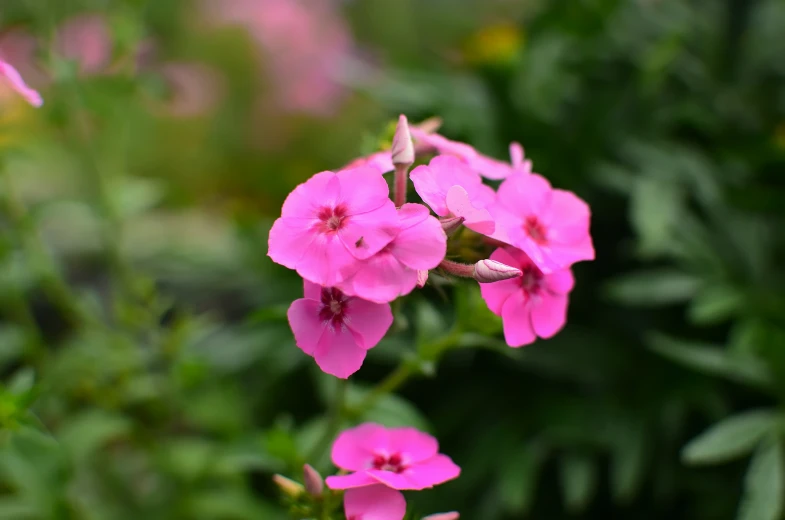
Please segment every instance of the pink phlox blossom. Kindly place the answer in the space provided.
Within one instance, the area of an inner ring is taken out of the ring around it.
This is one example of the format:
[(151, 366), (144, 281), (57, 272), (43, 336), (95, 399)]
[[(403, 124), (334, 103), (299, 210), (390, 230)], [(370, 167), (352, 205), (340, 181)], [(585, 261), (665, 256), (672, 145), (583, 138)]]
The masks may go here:
[(581, 260), (594, 260), (595, 254), (590, 232), (590, 207), (572, 192), (552, 188), (549, 182), (538, 174), (517, 174), (508, 178), (500, 185), (497, 195), (497, 203), (491, 210), (496, 222), (496, 230), (493, 237), (523, 250), (542, 271), (547, 272), (562, 270)]
[(568, 294), (574, 286), (574, 279), (570, 269), (558, 270), (545, 275), (524, 252), (514, 248), (498, 248), (491, 254), (491, 259), (519, 269), (523, 272), (522, 277), (480, 285), (482, 296), (491, 311), (502, 317), (504, 334), (507, 344), (513, 347), (519, 347), (533, 343), (537, 337), (549, 338), (555, 335), (564, 325), (566, 321), (568, 301)]
[(390, 150), (387, 150), (374, 153), (370, 155), (358, 158), (346, 165), (343, 169), (349, 169), (364, 166), (372, 167), (382, 174), (390, 172), (394, 170), (394, 166), (392, 160), (392, 155)]
[(15, 68), (10, 64), (4, 61), (0, 60), (0, 78), (4, 80), (11, 88), (20, 95), (30, 104), (35, 107), (39, 107), (43, 105), (43, 100), (40, 94), (36, 91), (28, 87), (24, 80)]
[(391, 242), (399, 231), (399, 218), (393, 203), (389, 198), (389, 188), (383, 177), (371, 168), (362, 167), (334, 173), (328, 171), (319, 173), (294, 189), (284, 202), (281, 217), (275, 221), (269, 234), (268, 255), (276, 262), (296, 271), (305, 279), (317, 284), (331, 287), (337, 285), (356, 272), (360, 265), (359, 260), (364, 260), (376, 254)]
[(464, 225), (479, 233), (490, 235), (495, 231), (495, 223), (487, 208), (495, 202), (496, 196), (493, 189), (483, 184), (480, 175), (456, 157), (447, 155), (434, 157), (429, 164), (419, 166), (412, 171), (410, 176), (417, 192), (423, 200), (438, 215), (442, 217), (454, 216), (464, 218)]
[(361, 367), (366, 355), (367, 350), (376, 346), (386, 333), (393, 321), (390, 305), (374, 303), (346, 295), (336, 288), (322, 287), (304, 280), (304, 297), (293, 302), (288, 310), (287, 315), (297, 346), (307, 354), (313, 357), (320, 368), (325, 372), (340, 378), (347, 378)]
[(396, 490), (383, 485), (374, 485), (365, 487), (347, 490), (344, 495), (344, 509), (347, 520), (402, 520), (406, 513), (406, 503), (402, 493)]
[(439, 447), (436, 439), (430, 435), (410, 427), (396, 428), (389, 428), (373, 423), (366, 423), (340, 433), (332, 448), (332, 461), (338, 468), (353, 472), (346, 475), (329, 476), (325, 481), (330, 489), (348, 489), (380, 484), (399, 490), (420, 490), (432, 487), (458, 477), (461, 469), (447, 456), (438, 452)]
[(446, 235), (439, 221), (431, 215), (427, 208), (420, 204), (408, 203), (398, 209), (399, 229), (394, 239), (377, 253), (361, 263), (355, 274), (338, 286), (348, 294), (355, 295), (367, 300), (381, 303), (388, 302), (411, 292), (422, 278), (417, 271), (426, 271), (437, 267), (446, 255)]
[(113, 43), (108, 23), (105, 17), (99, 14), (81, 14), (68, 19), (58, 28), (56, 36), (56, 51), (61, 57), (78, 62), (80, 74), (93, 75), (104, 72), (111, 62)]
[(511, 143), (510, 150), (512, 164), (506, 163), (482, 154), (473, 147), (465, 143), (451, 140), (435, 133), (430, 133), (418, 128), (412, 128), (411, 133), (415, 140), (422, 145), (428, 146), (436, 150), (439, 154), (453, 156), (459, 159), (472, 169), (484, 177), (493, 180), (502, 180), (515, 173), (531, 173), (531, 162), (523, 159), (523, 148), (517, 143)]

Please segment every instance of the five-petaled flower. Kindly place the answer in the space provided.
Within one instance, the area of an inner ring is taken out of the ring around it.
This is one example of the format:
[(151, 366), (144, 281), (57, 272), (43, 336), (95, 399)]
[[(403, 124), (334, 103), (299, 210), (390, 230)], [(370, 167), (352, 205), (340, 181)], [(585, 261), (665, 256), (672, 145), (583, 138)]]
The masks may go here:
[(493, 237), (523, 250), (540, 269), (546, 273), (565, 269), (577, 261), (594, 259), (595, 254), (590, 233), (590, 210), (587, 204), (571, 192), (552, 188), (549, 182), (538, 174), (517, 174), (508, 178), (500, 185), (497, 196), (497, 204), (491, 209), (497, 223)]
[(296, 188), (284, 201), (281, 217), (276, 220), (269, 234), (268, 255), (276, 262), (297, 271), (303, 278), (317, 284), (330, 287), (337, 285), (353, 274), (360, 266), (359, 262), (376, 254), (392, 241), (398, 231), (398, 217), (394, 204), (389, 198), (389, 189), (383, 177), (373, 168), (362, 167), (338, 172), (321, 172)]
[(556, 334), (565, 324), (568, 304), (568, 294), (574, 286), (574, 279), (570, 270), (566, 269), (544, 274), (523, 251), (512, 248), (499, 248), (492, 253), (491, 259), (520, 269), (524, 273), (520, 277), (488, 284), (480, 284), (482, 296), (491, 311), (502, 317), (505, 340), (511, 347), (518, 347), (532, 343), (539, 337), (549, 338)]
[(347, 378), (361, 367), (366, 355), (367, 350), (377, 345), (392, 324), (393, 318), (389, 305), (369, 302), (359, 298), (346, 296), (339, 289), (322, 287), (304, 280), (304, 298), (294, 301), (289, 308), (287, 315), (297, 346), (307, 354), (314, 357), (320, 368), (325, 372), (340, 378)]
[(338, 468), (353, 472), (347, 475), (338, 475), (327, 477), (326, 482), (331, 489), (348, 489), (380, 484), (399, 490), (420, 490), (432, 487), (458, 477), (461, 469), (447, 456), (439, 453), (437, 440), (431, 436), (414, 428), (389, 428), (373, 423), (365, 423), (355, 428), (344, 431), (336, 440), (332, 448), (332, 461)]

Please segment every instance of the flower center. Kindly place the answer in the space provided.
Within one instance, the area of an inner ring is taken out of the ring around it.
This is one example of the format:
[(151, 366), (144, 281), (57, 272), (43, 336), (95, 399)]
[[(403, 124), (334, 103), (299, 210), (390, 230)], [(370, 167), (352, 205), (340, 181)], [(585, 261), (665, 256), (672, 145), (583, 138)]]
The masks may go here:
[(389, 471), (396, 473), (401, 473), (406, 470), (406, 466), (403, 464), (402, 457), (398, 454), (393, 454), (388, 457), (381, 455), (376, 455), (373, 460), (372, 465), (373, 468), (378, 470)]
[(341, 291), (335, 288), (322, 288), (321, 295), (321, 299), (322, 307), (320, 311), (319, 316), (322, 321), (330, 321), (333, 326), (339, 326), (343, 324), (344, 310), (347, 299)]
[(524, 220), (523, 228), (527, 235), (538, 244), (543, 244), (547, 242), (547, 231), (543, 224), (538, 220), (536, 216), (530, 215)]
[(521, 286), (526, 293), (531, 294), (535, 294), (540, 291), (544, 275), (535, 265), (528, 265), (521, 268), (523, 273), (520, 279)]
[(346, 206), (342, 204), (339, 204), (334, 207), (322, 207), (318, 213), (318, 218), (320, 222), (319, 227), (320, 231), (324, 233), (336, 232), (344, 226), (347, 215), (347, 210)]

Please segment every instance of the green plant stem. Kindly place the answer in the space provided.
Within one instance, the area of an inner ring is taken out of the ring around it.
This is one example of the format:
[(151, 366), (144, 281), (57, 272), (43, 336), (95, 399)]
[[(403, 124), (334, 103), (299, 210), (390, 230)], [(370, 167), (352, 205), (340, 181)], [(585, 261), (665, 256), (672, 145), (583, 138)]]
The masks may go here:
[[(32, 270), (37, 275), (46, 294), (65, 316), (68, 321), (74, 324), (79, 323), (85, 319), (84, 315), (76, 304), (77, 298), (65, 282), (40, 236), (37, 227), (18, 197), (14, 184), (10, 175), (0, 163), (0, 176), (4, 193), (2, 198), (4, 207), (21, 247)], [(35, 323), (26, 302), (23, 300), (25, 310), (17, 303), (16, 310), (20, 318), (30, 325)], [(23, 295), (19, 296), (24, 300)]]
[(367, 394), (363, 400), (354, 408), (354, 412), (359, 415), (371, 408), (380, 398), (395, 391), (407, 381), (414, 373), (411, 363), (404, 361), (391, 373)]

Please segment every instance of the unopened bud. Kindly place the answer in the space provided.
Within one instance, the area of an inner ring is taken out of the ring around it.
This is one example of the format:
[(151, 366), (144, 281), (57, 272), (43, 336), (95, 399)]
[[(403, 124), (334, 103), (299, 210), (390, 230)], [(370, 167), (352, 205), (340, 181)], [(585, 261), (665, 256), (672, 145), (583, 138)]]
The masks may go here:
[(407, 119), (405, 115), (400, 115), (392, 143), (391, 150), (392, 161), (394, 165), (406, 166), (407, 167), (412, 165), (415, 159), (414, 148)]
[(303, 470), (305, 490), (312, 496), (321, 496), (324, 486), (324, 482), (322, 477), (317, 470), (315, 470), (310, 464), (305, 464)]
[(445, 513), (439, 513), (426, 516), (421, 520), (457, 520), (460, 516), (458, 512), (447, 512)]
[(419, 124), (415, 126), (422, 131), (428, 134), (436, 132), (441, 127), (442, 123), (442, 119), (436, 116), (434, 116), (423, 121)]
[(290, 479), (279, 474), (275, 474), (272, 478), (273, 481), (284, 494), (293, 498), (300, 496), (306, 489), (300, 484)]
[(463, 223), (466, 219), (463, 217), (457, 217), (453, 216), (451, 217), (446, 217), (440, 220), (443, 229), (447, 235), (449, 235), (456, 231)]
[(429, 271), (425, 270), (418, 270), (417, 273), (417, 286), (421, 288), (424, 287), (428, 279), (429, 275)]
[(474, 267), (473, 277), (480, 283), (491, 283), (514, 278), (522, 276), (522, 271), (518, 269), (494, 260), (486, 259), (477, 262)]

